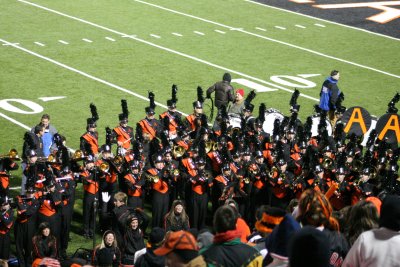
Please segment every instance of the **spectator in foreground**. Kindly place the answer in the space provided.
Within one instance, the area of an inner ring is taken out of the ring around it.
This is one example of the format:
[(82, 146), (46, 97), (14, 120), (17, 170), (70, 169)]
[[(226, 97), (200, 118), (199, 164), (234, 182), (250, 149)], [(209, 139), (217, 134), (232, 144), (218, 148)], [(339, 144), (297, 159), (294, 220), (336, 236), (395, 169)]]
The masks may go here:
[(33, 253), (32, 251), (33, 258), (35, 263), (40, 262), (41, 259), (46, 258), (51, 258), (56, 259), (57, 257), (57, 245), (56, 238), (51, 232), (49, 223), (45, 222), (44, 222), (40, 224), (38, 228), (38, 233), (32, 238), (33, 248)]
[(170, 211), (166, 214), (165, 219), (165, 231), (167, 232), (172, 231), (189, 230), (190, 226), (189, 225), (189, 218), (186, 213), (183, 203), (181, 200), (174, 200), (171, 207)]
[(118, 267), (121, 262), (121, 253), (118, 247), (115, 234), (112, 230), (107, 230), (104, 234), (101, 244), (96, 247), (93, 254), (93, 265), (98, 266), (107, 266)]
[[(309, 226), (305, 226), (305, 227), (296, 232), (292, 238), (289, 244), (288, 250), (289, 260), (289, 267), (328, 267), (330, 258), (330, 249), (329, 240), (326, 234), (313, 227)], [(268, 265), (271, 266), (277, 266), (275, 265)]]
[(233, 207), (229, 205), (223, 205), (217, 209), (214, 215), (213, 223), (216, 234), (212, 245), (205, 248), (199, 252), (202, 255), (209, 266), (262, 266), (262, 255), (254, 248), (241, 242), (240, 239), (241, 233), (236, 228), (237, 217), (238, 217), (237, 213)]
[(361, 200), (352, 207), (349, 214), (347, 228), (345, 232), (347, 239), (351, 247), (359, 236), (359, 235), (366, 231), (373, 229), (378, 228), (379, 224), (379, 215), (376, 207), (374, 203), (365, 200)]
[(155, 254), (159, 256), (166, 256), (166, 266), (173, 267), (194, 266), (198, 267), (207, 266), (207, 265), (202, 256), (198, 252), (199, 249), (196, 240), (192, 234), (186, 231), (180, 230), (182, 231), (170, 232), (167, 234), (166, 239), (163, 245), (159, 248), (154, 251)]
[(154, 250), (160, 247), (164, 243), (165, 235), (165, 230), (159, 227), (153, 227), (149, 235), (149, 239), (147, 245), (147, 249), (138, 251), (135, 254), (135, 266), (148, 267), (165, 267), (165, 256), (158, 256), (154, 254)]
[(134, 256), (136, 252), (144, 248), (145, 248), (145, 242), (144, 244), (143, 234), (139, 226), (140, 225), (139, 218), (135, 216), (131, 216), (127, 221), (127, 229), (124, 236), (124, 241), (125, 247), (123, 253), (122, 262), (123, 264), (132, 265), (134, 264)]
[(349, 249), (348, 243), (344, 236), (339, 231), (340, 227), (338, 222), (332, 215), (332, 207), (325, 195), (312, 189), (308, 189), (302, 193), (299, 203), (297, 220), (304, 226), (308, 225), (315, 227), (323, 232), (328, 236), (331, 252), (330, 266), (340, 266), (344, 259)]
[(399, 248), (400, 246), (400, 196), (392, 196), (388, 195), (383, 201), (381, 209), (381, 216), (379, 222), (380, 229), (373, 229), (365, 232), (360, 235), (351, 248), (344, 261), (342, 267), (364, 267), (381, 266), (390, 267), (399, 266), (400, 258)]
[(294, 219), (292, 215), (286, 214), (280, 224), (276, 227), (274, 229), (271, 234), (267, 238), (265, 244), (269, 254), (273, 260), (267, 267), (275, 267), (279, 266), (281, 267), (288, 266), (289, 259), (288, 258), (288, 250), (290, 238), (298, 231), (301, 229), (300, 224)]

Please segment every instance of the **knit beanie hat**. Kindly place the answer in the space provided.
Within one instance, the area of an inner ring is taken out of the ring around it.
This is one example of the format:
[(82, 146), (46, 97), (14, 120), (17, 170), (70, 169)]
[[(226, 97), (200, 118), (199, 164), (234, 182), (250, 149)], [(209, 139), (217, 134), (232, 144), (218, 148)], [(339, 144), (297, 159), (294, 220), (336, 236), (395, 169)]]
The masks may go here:
[(383, 201), (383, 203), (381, 209), (380, 219), (379, 223), (380, 227), (384, 227), (394, 231), (400, 231), (400, 196), (394, 195), (388, 195)]
[(236, 92), (237, 93), (241, 95), (243, 98), (244, 96), (244, 90), (242, 89), (237, 89)]
[(151, 231), (149, 235), (149, 240), (148, 240), (152, 247), (156, 247), (160, 246), (163, 240), (164, 240), (165, 234), (165, 230), (159, 227), (154, 227)]
[(265, 243), (269, 253), (270, 253), (278, 258), (284, 259), (288, 259), (288, 247), (290, 239), (295, 233), (301, 229), (300, 224), (294, 219), (292, 215), (286, 214), (280, 224), (274, 228), (272, 232), (267, 238)]
[(266, 233), (271, 233), (275, 226), (280, 224), (284, 217), (286, 213), (286, 211), (282, 209), (275, 207), (267, 207), (262, 214), (261, 219), (260, 219), (255, 223), (255, 227), (259, 232)]
[(311, 226), (305, 226), (305, 227), (296, 232), (291, 240), (289, 244), (288, 252), (289, 256), (289, 266), (294, 267), (329, 267), (330, 251), (330, 241), (325, 233)]

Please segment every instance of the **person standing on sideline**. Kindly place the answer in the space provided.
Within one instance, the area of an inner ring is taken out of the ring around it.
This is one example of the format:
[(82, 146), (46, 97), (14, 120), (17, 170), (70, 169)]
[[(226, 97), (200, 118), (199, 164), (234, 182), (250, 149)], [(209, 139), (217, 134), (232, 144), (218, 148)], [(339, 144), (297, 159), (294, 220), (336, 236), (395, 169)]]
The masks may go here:
[[(43, 114), (41, 118), (41, 120), (39, 124), (40, 125), (44, 127), (44, 132), (42, 136), (41, 136), (43, 144), (42, 150), (43, 150), (44, 157), (48, 157), (52, 151), (52, 147), (54, 143), (53, 140), (54, 135), (58, 132), (55, 127), (51, 124), (50, 123), (50, 115), (48, 114)], [(35, 128), (34, 126), (31, 130), (32, 133), (35, 133)]]
[(218, 110), (223, 106), (227, 107), (229, 103), (229, 102), (233, 102), (235, 98), (234, 93), (234, 88), (230, 85), (231, 80), (231, 76), (229, 73), (225, 73), (222, 80), (216, 83), (207, 89), (206, 96), (207, 98), (211, 98), (211, 94), (215, 91), (215, 105), (218, 109)]
[(337, 118), (335, 116), (336, 105), (336, 101), (337, 101), (341, 92), (337, 84), (340, 77), (340, 73), (338, 70), (334, 70), (332, 71), (331, 72), (330, 77), (326, 78), (326, 79), (322, 85), (320, 93), (320, 101), (319, 106), (322, 110), (327, 111), (329, 119), (333, 127), (336, 122)]

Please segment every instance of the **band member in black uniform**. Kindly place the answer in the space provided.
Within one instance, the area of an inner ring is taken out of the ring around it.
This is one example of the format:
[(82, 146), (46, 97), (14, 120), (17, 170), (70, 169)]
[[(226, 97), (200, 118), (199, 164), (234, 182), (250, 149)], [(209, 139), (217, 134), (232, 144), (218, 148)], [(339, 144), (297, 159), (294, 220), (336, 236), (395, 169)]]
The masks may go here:
[(150, 188), (152, 196), (152, 227), (162, 227), (163, 223), (163, 219), (168, 210), (170, 190), (169, 189), (169, 182), (164, 176), (164, 161), (162, 155), (156, 155), (154, 162), (154, 167), (146, 168), (144, 174)]
[(36, 125), (33, 133), (31, 132), (26, 132), (24, 136), (24, 141), (22, 153), (22, 162), (21, 166), (23, 174), (22, 173), (21, 190), (21, 194), (24, 194), (27, 182), (27, 178), (25, 174), (25, 170), (28, 163), (28, 154), (34, 154), (30, 151), (33, 151), (36, 156), (40, 158), (44, 158), (42, 137), (44, 133), (44, 127), (40, 125)]
[(128, 198), (127, 205), (132, 208), (139, 208), (143, 209), (143, 199), (145, 194), (144, 190), (145, 180), (140, 170), (140, 164), (138, 160), (132, 160), (129, 164), (129, 170), (124, 177), (123, 183), (121, 186), (122, 191), (126, 193)]
[(62, 200), (60, 215), (61, 217), (61, 230), (62, 234), (60, 236), (60, 251), (59, 255), (61, 259), (67, 259), (67, 255), (66, 252), (68, 248), (69, 238), (70, 231), (73, 213), (73, 209), (75, 200), (75, 191), (76, 185), (73, 174), (68, 165), (63, 168), (63, 169), (60, 173), (60, 177), (56, 178), (56, 182), (60, 185), (61, 191), (60, 189)]
[(0, 258), (3, 259), (9, 259), (10, 255), (10, 246), (11, 242), (10, 237), (10, 231), (12, 226), (14, 222), (13, 220), (14, 218), (14, 210), (11, 208), (10, 201), (7, 196), (0, 198), (0, 203), (1, 207), (0, 214)]
[(97, 111), (97, 109), (95, 105), (91, 103), (90, 106), (92, 117), (87, 119), (87, 123), (86, 132), (80, 138), (80, 150), (82, 150), (86, 155), (90, 155), (97, 156), (99, 148), (98, 143), (98, 133), (96, 130), (97, 127), (96, 122), (99, 118)]
[(183, 124), (181, 120), (181, 115), (180, 113), (176, 111), (176, 104), (178, 100), (176, 96), (177, 94), (178, 89), (176, 85), (174, 85), (176, 84), (172, 85), (172, 97), (171, 99), (167, 101), (167, 104), (168, 110), (161, 114), (160, 115), (160, 121), (162, 121), (164, 126), (164, 130), (168, 132), (167, 136), (169, 140), (174, 140), (178, 135), (178, 131), (183, 129)]
[(196, 167), (195, 171), (195, 175), (190, 177), (189, 181), (191, 186), (191, 192), (190, 197), (188, 201), (190, 209), (190, 226), (199, 230), (205, 228), (205, 224), (207, 212), (208, 198), (209, 189), (212, 185), (213, 179), (212, 174), (205, 169), (206, 163), (204, 159), (200, 158), (195, 163)]
[(89, 155), (86, 159), (84, 163), (84, 168), (79, 174), (80, 179), (82, 180), (84, 192), (83, 203), (83, 234), (84, 238), (88, 239), (93, 238), (94, 232), (95, 217), (95, 212), (97, 208), (99, 197), (99, 193), (98, 171), (95, 165), (93, 156)]
[(119, 116), (119, 126), (115, 127), (113, 130), (113, 134), (116, 138), (116, 142), (118, 147), (117, 150), (117, 155), (119, 155), (124, 156), (127, 151), (131, 148), (131, 144), (134, 138), (134, 131), (132, 127), (128, 126), (128, 119), (129, 113), (127, 104), (127, 100), (121, 99), (122, 112)]
[(15, 149), (11, 149), (7, 155), (1, 156), (0, 157), (0, 197), (4, 197), (8, 195), (9, 187), (9, 185), (10, 171), (15, 170), (17, 170), (19, 166), (18, 165), (15, 161), (19, 161), (20, 159), (16, 150)]
[(16, 246), (16, 252), (19, 264), (19, 266), (24, 267), (28, 267), (32, 266), (33, 259), (32, 258), (32, 239), (35, 234), (37, 227), (37, 212), (40, 206), (39, 200), (36, 198), (35, 194), (36, 190), (32, 187), (28, 187), (26, 191), (26, 195), (20, 195), (16, 197), (17, 203), (17, 218), (14, 227), (14, 234)]

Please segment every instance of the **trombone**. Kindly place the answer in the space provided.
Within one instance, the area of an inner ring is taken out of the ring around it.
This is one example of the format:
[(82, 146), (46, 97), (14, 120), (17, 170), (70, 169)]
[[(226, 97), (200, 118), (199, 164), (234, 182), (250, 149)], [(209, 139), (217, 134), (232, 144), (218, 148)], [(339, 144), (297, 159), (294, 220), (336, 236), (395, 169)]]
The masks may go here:
[(0, 159), (2, 159), (9, 158), (9, 159), (18, 161), (21, 160), (16, 149), (10, 149), (8, 153), (4, 155), (0, 155)]

